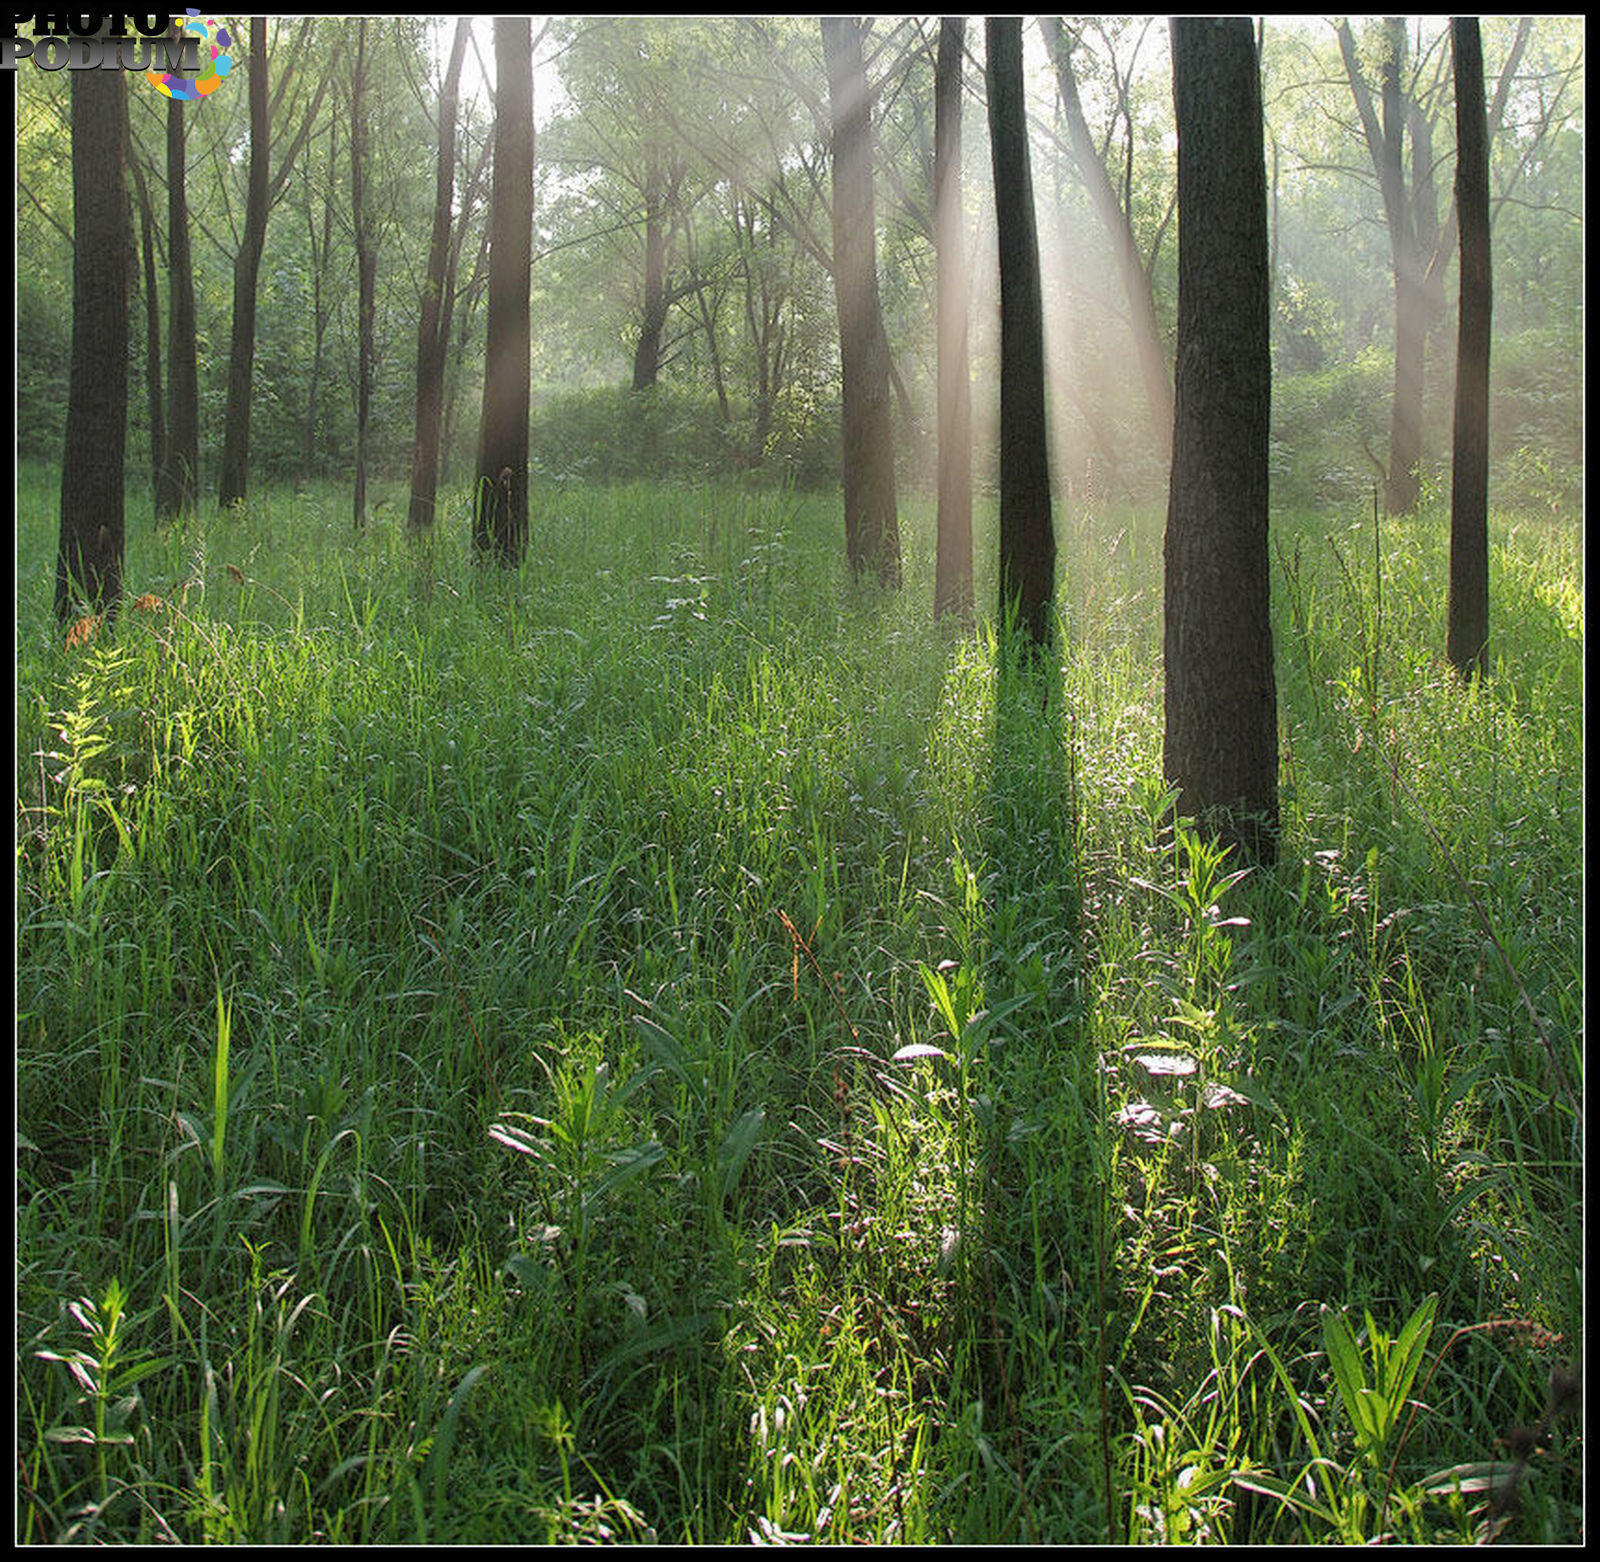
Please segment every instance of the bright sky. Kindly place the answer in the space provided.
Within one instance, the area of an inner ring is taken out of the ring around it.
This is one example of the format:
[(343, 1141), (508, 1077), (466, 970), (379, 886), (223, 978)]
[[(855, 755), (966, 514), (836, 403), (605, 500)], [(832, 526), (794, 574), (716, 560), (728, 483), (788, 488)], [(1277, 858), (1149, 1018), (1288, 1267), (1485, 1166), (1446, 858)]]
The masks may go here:
[[(463, 105), (475, 99), (487, 101), (487, 83), (493, 77), (493, 29), (491, 16), (475, 16), (463, 66), (461, 92)], [(543, 127), (566, 100), (557, 68), (550, 58), (549, 39), (535, 50), (534, 108), (536, 127)], [(440, 77), (447, 65), (455, 31), (456, 17), (440, 17), (433, 20), (434, 53)], [(543, 20), (536, 18), (534, 28), (536, 41)]]

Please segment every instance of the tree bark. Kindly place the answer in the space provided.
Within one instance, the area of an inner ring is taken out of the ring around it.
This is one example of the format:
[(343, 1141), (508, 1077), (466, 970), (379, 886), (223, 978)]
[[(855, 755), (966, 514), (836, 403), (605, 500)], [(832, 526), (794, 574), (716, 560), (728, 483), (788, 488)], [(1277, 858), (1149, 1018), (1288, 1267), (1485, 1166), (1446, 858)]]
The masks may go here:
[(1278, 821), (1276, 705), (1268, 553), (1268, 444), (1271, 384), (1267, 213), (1258, 60), (1252, 28), (1245, 18), (1174, 18), (1171, 26), (1178, 151), (1179, 283), (1174, 442), (1165, 548), (1165, 776), (1179, 790), (1178, 809), (1259, 861), (1274, 856)]
[(455, 151), (460, 78), (470, 29), (470, 18), (459, 17), (441, 92), (439, 108), (439, 145), (434, 216), (418, 333), (416, 381), (416, 418), (408, 530), (414, 534), (429, 528), (434, 522), (438, 481), (448, 317), (447, 284), (451, 246)]
[(857, 578), (870, 574), (882, 585), (898, 588), (901, 579), (888, 346), (882, 319), (875, 260), (875, 212), (870, 104), (862, 51), (862, 24), (855, 17), (824, 17), (821, 22), (832, 119), (833, 270), (838, 316), (842, 379), (843, 491), (847, 558)]
[(936, 255), (938, 478), (934, 618), (950, 613), (965, 620), (973, 611), (971, 394), (968, 326), (970, 282), (965, 255), (965, 219), (961, 195), (961, 124), (966, 18), (941, 18), (935, 73), (934, 191), (933, 196)]
[(1450, 568), (1447, 655), (1465, 682), (1487, 674), (1489, 624), (1488, 503), (1489, 374), (1492, 298), (1487, 121), (1481, 40), (1477, 18), (1452, 18), (1457, 137), (1456, 194), (1461, 262), (1457, 361), (1454, 412)]
[(1013, 618), (1036, 648), (1052, 643), (1056, 548), (1053, 529), (1045, 397), (1042, 295), (1024, 93), (1021, 19), (990, 17), (986, 21), (988, 106), (999, 250), (1001, 337), (1000, 396), (1000, 613), (1003, 626)]
[(73, 326), (61, 491), (55, 610), (62, 624), (88, 613), (113, 618), (120, 603), (124, 549), (129, 274), (132, 239), (125, 180), (127, 145), (127, 88), (121, 71), (70, 71), (71, 155), (73, 199)]
[(532, 35), (529, 18), (495, 18), (496, 85), (485, 382), (474, 496), (474, 548), (479, 556), (492, 555), (502, 566), (517, 567), (526, 553), (529, 530), (528, 459), (531, 354), (530, 303), (534, 153)]

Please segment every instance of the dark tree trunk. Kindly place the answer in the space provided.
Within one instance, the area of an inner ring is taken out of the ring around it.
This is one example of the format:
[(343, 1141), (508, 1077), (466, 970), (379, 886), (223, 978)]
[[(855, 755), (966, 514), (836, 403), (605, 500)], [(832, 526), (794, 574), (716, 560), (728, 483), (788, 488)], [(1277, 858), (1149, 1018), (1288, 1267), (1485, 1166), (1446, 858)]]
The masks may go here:
[(998, 235), (1001, 306), (1000, 429), (1000, 609), (1002, 625), (1012, 617), (1037, 648), (1052, 642), (1056, 552), (1052, 516), (1045, 397), (1042, 298), (1024, 93), (1021, 19), (987, 18), (987, 90)]
[(1109, 237), (1129, 307), (1137, 361), (1153, 428), (1163, 460), (1171, 458), (1173, 391), (1155, 307), (1151, 278), (1140, 256), (1131, 218), (1117, 193), (1085, 119), (1070, 51), (1059, 17), (1040, 16), (1040, 25), (1053, 61), (1072, 152), (1089, 197)]
[(529, 530), (528, 459), (531, 351), (530, 304), (534, 146), (531, 20), (527, 18), (495, 18), (496, 85), (485, 385), (474, 495), (474, 547), (479, 556), (492, 555), (502, 566), (517, 567), (526, 553)]
[(87, 612), (113, 618), (120, 602), (124, 545), (129, 283), (131, 228), (125, 182), (127, 143), (127, 86), (122, 71), (70, 71), (71, 155), (73, 199), (73, 319), (54, 611), (63, 624)]
[(1245, 18), (1174, 18), (1171, 25), (1178, 154), (1179, 284), (1174, 443), (1165, 549), (1165, 775), (1179, 791), (1179, 809), (1259, 861), (1273, 858), (1277, 832), (1277, 736), (1268, 549), (1268, 441), (1271, 391), (1267, 214), (1259, 75), (1253, 31)]
[(934, 219), (936, 254), (938, 473), (935, 618), (948, 613), (967, 619), (973, 611), (971, 394), (968, 338), (969, 280), (964, 249), (965, 220), (961, 196), (961, 113), (965, 51), (965, 17), (942, 17), (935, 70)]
[(439, 148), (434, 216), (418, 334), (416, 382), (416, 418), (408, 529), (415, 534), (433, 525), (438, 482), (448, 316), (445, 296), (451, 244), (456, 128), (460, 76), (470, 29), (469, 18), (459, 18), (441, 91), (439, 111)]
[(351, 165), (351, 212), (358, 280), (357, 421), (353, 501), (353, 522), (356, 530), (364, 530), (367, 519), (366, 501), (375, 325), (375, 290), (377, 263), (377, 244), (366, 191), (367, 135), (367, 24), (364, 18), (358, 21), (356, 60), (352, 80), (350, 161)]
[(250, 49), (247, 61), (250, 137), (247, 208), (242, 243), (234, 264), (232, 320), (223, 456), (219, 484), (219, 504), (225, 508), (243, 501), (248, 488), (250, 428), (256, 333), (258, 280), (270, 204), (270, 130), (265, 17), (250, 18)]
[(842, 380), (843, 491), (847, 558), (856, 577), (871, 574), (882, 585), (899, 587), (901, 574), (891, 409), (890, 365), (875, 268), (875, 213), (871, 116), (862, 50), (862, 25), (856, 17), (828, 17), (821, 20), (832, 119), (833, 271), (838, 314)]
[(186, 191), (185, 108), (174, 99), (168, 103), (166, 131), (170, 296), (167, 379), (166, 454), (157, 501), (158, 516), (173, 517), (195, 509), (198, 497), (199, 404), (195, 293)]
[(1447, 655), (1465, 681), (1488, 671), (1489, 597), (1487, 519), (1490, 332), (1492, 300), (1487, 121), (1481, 40), (1477, 18), (1452, 18), (1457, 134), (1456, 200), (1461, 257), (1458, 340), (1454, 414), (1450, 570)]

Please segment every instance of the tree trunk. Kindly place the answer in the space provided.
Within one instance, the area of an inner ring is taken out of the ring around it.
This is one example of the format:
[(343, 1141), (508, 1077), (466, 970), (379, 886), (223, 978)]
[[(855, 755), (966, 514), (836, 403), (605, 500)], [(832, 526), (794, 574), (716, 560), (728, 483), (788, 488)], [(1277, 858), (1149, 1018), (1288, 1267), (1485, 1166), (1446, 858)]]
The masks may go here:
[(353, 503), (353, 521), (356, 531), (364, 530), (367, 519), (366, 496), (370, 430), (371, 387), (373, 370), (377, 247), (366, 190), (366, 156), (367, 23), (365, 18), (358, 20), (356, 61), (352, 79), (350, 161), (351, 165), (351, 212), (358, 280), (357, 417)]
[(196, 307), (186, 188), (185, 108), (178, 100), (170, 100), (167, 107), (166, 140), (168, 200), (168, 253), (170, 292), (167, 381), (166, 458), (157, 504), (158, 516), (170, 517), (194, 510), (198, 501), (199, 401)]
[(1177, 18), (1171, 22), (1174, 92), (1178, 139), (1179, 283), (1174, 443), (1165, 549), (1165, 775), (1179, 791), (1178, 808), (1259, 861), (1274, 856), (1277, 830), (1277, 737), (1268, 550), (1268, 444), (1271, 384), (1267, 213), (1258, 61), (1252, 29), (1247, 19)]
[(474, 496), (474, 548), (480, 556), (491, 554), (502, 566), (517, 567), (526, 553), (529, 529), (528, 458), (531, 353), (530, 300), (534, 150), (532, 47), (531, 21), (527, 18), (495, 18), (496, 85), (485, 382)]
[(1088, 126), (1060, 18), (1043, 15), (1038, 19), (1054, 66), (1073, 155), (1088, 194), (1110, 240), (1129, 309), (1137, 361), (1151, 421), (1162, 460), (1170, 460), (1172, 439), (1173, 393), (1149, 275), (1142, 260), (1129, 213), (1122, 204)]
[(856, 577), (872, 574), (881, 585), (898, 587), (901, 580), (888, 347), (883, 325), (875, 265), (875, 214), (871, 118), (862, 47), (862, 25), (857, 17), (824, 17), (821, 22), (832, 118), (833, 270), (838, 315), (842, 379), (843, 491), (847, 558)]
[(146, 334), (145, 371), (151, 454), (152, 493), (158, 518), (160, 514), (160, 498), (167, 458), (167, 446), (163, 389), (160, 308), (154, 219), (146, 180), (137, 158), (129, 155), (129, 170), (133, 174), (138, 201)]
[(1022, 20), (990, 17), (986, 22), (988, 103), (999, 250), (1001, 334), (1000, 399), (1000, 613), (1003, 626), (1013, 617), (1037, 648), (1052, 642), (1055, 556), (1046, 419), (1042, 297), (1023, 79)]
[(234, 265), (232, 320), (223, 456), (219, 484), (219, 504), (225, 508), (244, 501), (248, 486), (250, 427), (255, 352), (258, 279), (269, 210), (270, 126), (265, 17), (250, 18), (250, 50), (247, 62), (250, 133), (248, 192), (244, 232)]
[(129, 276), (131, 229), (125, 182), (127, 139), (127, 87), (121, 71), (70, 71), (71, 154), (73, 201), (73, 319), (54, 611), (63, 624), (90, 612), (113, 618), (120, 602), (124, 548)]
[(665, 180), (657, 157), (651, 156), (644, 194), (645, 212), (644, 296), (641, 326), (633, 364), (632, 389), (637, 392), (653, 388), (657, 381), (668, 306), (666, 292), (667, 218), (665, 195)]
[(941, 18), (935, 73), (934, 220), (936, 255), (938, 478), (934, 618), (950, 613), (966, 620), (973, 611), (971, 397), (968, 326), (970, 284), (964, 250), (965, 219), (961, 195), (961, 114), (965, 50), (965, 17)]
[(1489, 596), (1487, 523), (1490, 330), (1492, 299), (1487, 123), (1482, 52), (1478, 20), (1470, 18), (1452, 18), (1457, 134), (1456, 198), (1461, 256), (1458, 340), (1454, 413), (1450, 567), (1447, 655), (1465, 681), (1488, 674)]
[(471, 21), (463, 16), (458, 21), (441, 92), (439, 110), (439, 146), (434, 217), (418, 334), (416, 381), (416, 417), (408, 530), (414, 534), (429, 528), (434, 522), (438, 480), (447, 332), (446, 291), (451, 242), (456, 130), (460, 78)]
[[(1389, 459), (1384, 488), (1386, 513), (1398, 515), (1413, 512), (1420, 498), (1420, 461), (1427, 333), (1437, 313), (1440, 298), (1418, 235), (1436, 233), (1439, 227), (1428, 166), (1430, 157), (1416, 155), (1420, 115), (1409, 115), (1402, 79), (1406, 46), (1405, 18), (1391, 17), (1384, 21), (1385, 46), (1378, 109), (1373, 105), (1348, 22), (1339, 22), (1337, 39), (1381, 193), (1390, 242), (1395, 298), (1395, 352)], [(1405, 180), (1404, 143), (1408, 122), (1412, 123), (1414, 176), (1409, 192)]]

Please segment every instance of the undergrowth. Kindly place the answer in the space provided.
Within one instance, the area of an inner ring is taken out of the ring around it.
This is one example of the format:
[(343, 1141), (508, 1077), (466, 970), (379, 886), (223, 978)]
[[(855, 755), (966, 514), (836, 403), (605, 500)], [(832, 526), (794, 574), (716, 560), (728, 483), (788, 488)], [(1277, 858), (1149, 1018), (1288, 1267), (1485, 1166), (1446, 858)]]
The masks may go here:
[(992, 632), (930, 625), (932, 515), (907, 505), (907, 589), (891, 597), (848, 584), (831, 503), (720, 486), (546, 487), (536, 495), (531, 559), (510, 576), (469, 563), (461, 513), (420, 544), (380, 525), (352, 538), (339, 494), (271, 489), (236, 514), (129, 536), (129, 598), (115, 628), (63, 639), (48, 615), (54, 535), (48, 473), (24, 472), (19, 499), (17, 1007), (19, 1541), (1148, 1542), (1573, 1541), (1581, 1535), (1582, 1084), (1581, 553), (1575, 522), (1496, 521), (1493, 676), (1465, 692), (1443, 661), (1444, 522), (1387, 523), (1377, 549), (1366, 516), (1282, 515), (1274, 528), (1285, 845), (1277, 868), (1250, 872), (1171, 819), (1160, 778), (1160, 517), (1106, 512), (1064, 518), (1059, 665), (1014, 668)]

